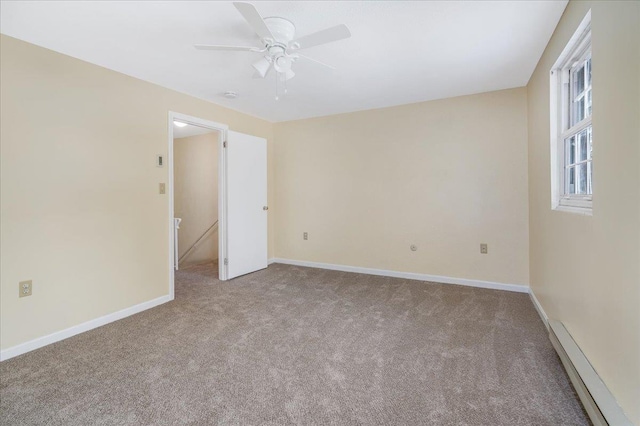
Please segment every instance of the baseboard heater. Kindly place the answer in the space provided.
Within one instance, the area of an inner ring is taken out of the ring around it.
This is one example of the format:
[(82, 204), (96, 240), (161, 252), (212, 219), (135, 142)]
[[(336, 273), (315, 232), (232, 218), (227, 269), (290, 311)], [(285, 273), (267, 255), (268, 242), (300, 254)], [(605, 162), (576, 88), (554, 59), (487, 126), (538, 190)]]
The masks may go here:
[(562, 362), (573, 385), (584, 407), (592, 422), (596, 426), (634, 426), (632, 424), (582, 352), (562, 323), (554, 320), (549, 320), (549, 337)]

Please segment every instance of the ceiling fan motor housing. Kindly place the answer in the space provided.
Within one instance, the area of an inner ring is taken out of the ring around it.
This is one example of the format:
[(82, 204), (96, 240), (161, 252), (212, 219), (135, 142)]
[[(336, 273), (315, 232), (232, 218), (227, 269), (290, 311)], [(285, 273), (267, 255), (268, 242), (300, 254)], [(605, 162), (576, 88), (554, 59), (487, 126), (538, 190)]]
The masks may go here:
[(283, 44), (286, 47), (290, 41), (294, 40), (296, 28), (294, 24), (290, 21), (284, 18), (278, 17), (268, 17), (263, 19), (265, 23), (275, 38), (274, 42)]

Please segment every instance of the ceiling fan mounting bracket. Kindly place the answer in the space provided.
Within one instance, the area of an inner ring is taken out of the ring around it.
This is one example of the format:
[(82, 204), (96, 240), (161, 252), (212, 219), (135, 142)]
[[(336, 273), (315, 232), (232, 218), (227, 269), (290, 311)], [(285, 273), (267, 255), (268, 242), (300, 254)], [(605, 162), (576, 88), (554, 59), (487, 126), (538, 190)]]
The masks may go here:
[(272, 43), (274, 44), (267, 45), (266, 50), (270, 56), (274, 56), (278, 55), (285, 54), (286, 50), (286, 46), (283, 45), (279, 43)]

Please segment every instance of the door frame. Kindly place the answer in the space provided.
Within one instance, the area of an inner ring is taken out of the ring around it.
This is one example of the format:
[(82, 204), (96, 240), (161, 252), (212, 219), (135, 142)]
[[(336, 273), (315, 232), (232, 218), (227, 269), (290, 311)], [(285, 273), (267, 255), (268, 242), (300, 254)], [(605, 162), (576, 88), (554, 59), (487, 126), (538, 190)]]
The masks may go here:
[(226, 151), (223, 146), (227, 138), (228, 125), (172, 111), (168, 112), (168, 150), (167, 154), (168, 178), (168, 183), (169, 233), (169, 292), (172, 300), (175, 294), (174, 231), (174, 162), (173, 155), (174, 141), (173, 122), (178, 121), (196, 126), (210, 129), (218, 132), (218, 236), (219, 280), (227, 280), (227, 271), (223, 261), (227, 256), (227, 223), (226, 170)]

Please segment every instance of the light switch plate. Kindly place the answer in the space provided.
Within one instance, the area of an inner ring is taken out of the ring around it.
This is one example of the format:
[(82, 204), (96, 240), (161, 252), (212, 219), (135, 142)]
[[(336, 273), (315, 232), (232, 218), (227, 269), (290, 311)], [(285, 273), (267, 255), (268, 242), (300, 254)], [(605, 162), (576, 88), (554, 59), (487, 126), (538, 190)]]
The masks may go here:
[(165, 194), (166, 190), (165, 187), (165, 183), (160, 183), (159, 186), (159, 194)]

